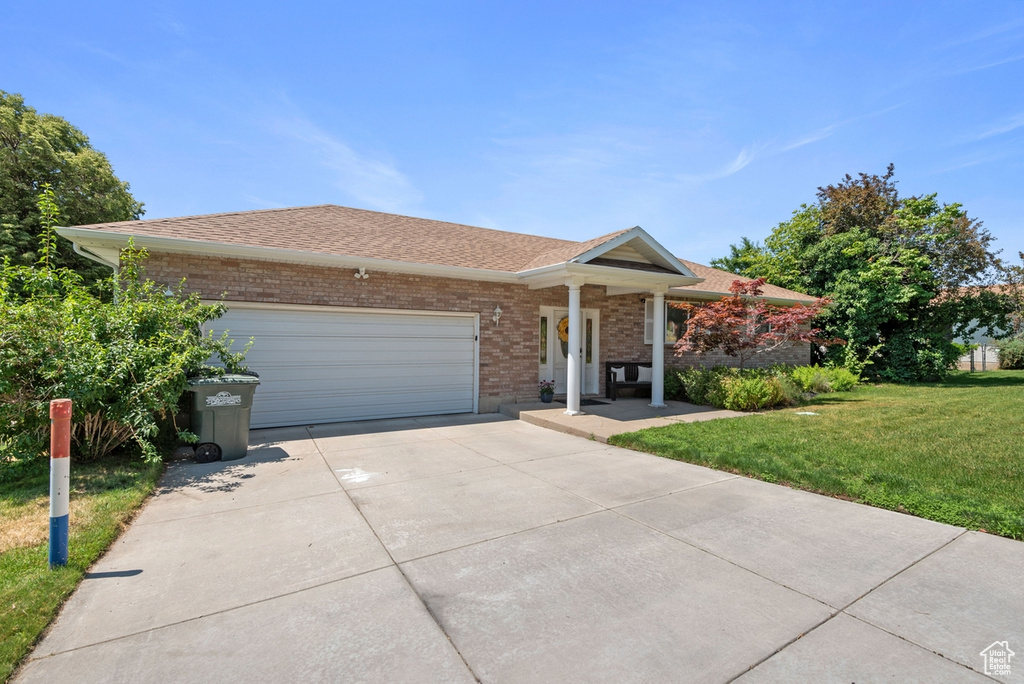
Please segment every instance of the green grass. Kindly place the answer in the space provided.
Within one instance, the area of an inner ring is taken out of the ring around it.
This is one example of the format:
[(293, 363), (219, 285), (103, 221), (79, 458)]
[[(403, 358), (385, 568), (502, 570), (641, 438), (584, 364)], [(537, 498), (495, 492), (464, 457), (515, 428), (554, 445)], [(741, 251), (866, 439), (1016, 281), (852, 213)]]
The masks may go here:
[[(612, 444), (903, 512), (946, 523), (989, 532), (1016, 539), (1024, 539), (1024, 371), (996, 371), (978, 374), (957, 373), (941, 384), (858, 386), (853, 392), (819, 395), (806, 406), (746, 417), (676, 425), (613, 436)], [(796, 415), (807, 410), (820, 415)]]
[(68, 566), (55, 570), (48, 569), (48, 462), (44, 459), (28, 464), (0, 464), (0, 523), (5, 533), (0, 552), (0, 679), (6, 680), (56, 614), (63, 602), (75, 588), (89, 567), (112, 543), (153, 488), (163, 468), (161, 464), (149, 465), (128, 457), (107, 459), (98, 463), (72, 463), (72, 511)]

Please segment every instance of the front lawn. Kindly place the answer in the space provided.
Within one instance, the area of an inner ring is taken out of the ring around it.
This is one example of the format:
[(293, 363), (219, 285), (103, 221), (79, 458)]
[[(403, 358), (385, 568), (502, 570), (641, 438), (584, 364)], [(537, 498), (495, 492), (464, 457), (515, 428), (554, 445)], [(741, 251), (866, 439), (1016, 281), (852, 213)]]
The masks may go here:
[(32, 646), (89, 568), (124, 528), (145, 498), (152, 490), (163, 468), (161, 463), (147, 464), (136, 458), (109, 458), (93, 463), (72, 463), (71, 518), (68, 566), (54, 571), (48, 570), (49, 488), (48, 462), (45, 458), (22, 467), (0, 463), (0, 622), (0, 680), (6, 680), (23, 656)]
[(995, 371), (984, 373), (957, 373), (941, 384), (901, 385), (860, 385), (851, 393), (819, 395), (806, 406), (739, 418), (676, 425), (613, 436), (612, 444), (917, 515), (925, 518), (1024, 540), (1024, 371)]

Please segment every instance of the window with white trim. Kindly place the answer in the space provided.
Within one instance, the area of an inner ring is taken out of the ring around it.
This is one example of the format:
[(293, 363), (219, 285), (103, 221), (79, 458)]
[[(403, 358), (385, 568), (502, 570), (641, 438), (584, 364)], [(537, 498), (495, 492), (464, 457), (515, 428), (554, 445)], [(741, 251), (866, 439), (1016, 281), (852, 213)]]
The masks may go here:
[[(667, 300), (665, 304), (665, 330), (664, 345), (673, 344), (686, 333), (689, 311), (670, 306)], [(647, 298), (645, 302), (644, 344), (652, 344), (653, 331), (654, 327), (653, 298)]]

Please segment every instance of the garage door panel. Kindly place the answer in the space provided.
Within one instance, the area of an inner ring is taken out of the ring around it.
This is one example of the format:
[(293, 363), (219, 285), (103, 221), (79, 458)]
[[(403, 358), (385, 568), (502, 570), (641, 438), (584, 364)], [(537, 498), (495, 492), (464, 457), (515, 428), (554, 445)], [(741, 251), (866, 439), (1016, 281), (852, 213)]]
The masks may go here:
[(475, 410), (475, 317), (404, 313), (244, 308), (234, 308), (209, 326), (216, 335), (227, 329), (237, 351), (244, 347), (250, 337), (256, 340), (245, 361), (260, 376), (261, 382), (253, 402), (252, 427), (266, 427), (381, 418), (468, 412)]
[[(362, 368), (331, 369), (317, 368), (275, 369), (269, 372), (264, 368), (258, 371), (262, 384), (276, 392), (285, 391), (325, 392), (344, 391), (345, 386), (366, 395), (368, 386), (379, 383), (381, 392), (400, 391), (416, 388), (466, 387), (473, 382), (473, 373), (457, 367), (440, 374), (429, 368), (412, 368), (402, 372), (397, 369), (379, 369), (369, 366)], [(336, 375), (331, 371), (343, 371), (344, 373)], [(252, 370), (256, 370), (256, 366), (251, 365)], [(325, 378), (331, 374), (331, 379)]]
[(265, 404), (257, 411), (255, 405), (252, 416), (253, 421), (260, 421), (270, 425), (294, 425), (339, 422), (338, 415), (345, 415), (344, 421), (427, 415), (439, 415), (465, 412), (463, 403), (457, 400), (439, 401), (432, 401), (427, 405), (413, 397), (398, 397), (398, 401), (383, 402), (377, 401), (369, 401), (365, 398), (353, 396), (344, 401), (336, 397), (334, 401), (313, 406), (297, 406), (293, 403), (279, 402), (272, 405)]
[[(319, 361), (338, 364), (364, 362), (368, 359), (377, 362), (413, 363), (412, 359), (426, 359), (442, 361), (447, 358), (460, 362), (464, 361), (466, 354), (473, 351), (475, 343), (472, 337), (457, 339), (417, 338), (413, 340), (394, 340), (335, 338), (326, 338), (322, 340), (292, 339), (259, 335), (259, 345), (252, 348), (251, 354), (281, 363), (289, 363), (296, 359), (295, 354), (314, 354)], [(243, 339), (234, 338), (233, 349), (241, 350), (249, 340), (248, 336)]]
[[(352, 377), (334, 382), (324, 381), (320, 378), (303, 379), (261, 374), (261, 387), (274, 388), (260, 396), (272, 393), (279, 395), (303, 395), (312, 398), (321, 398), (335, 395), (340, 396), (351, 394), (358, 396), (380, 395), (399, 396), (406, 394), (426, 393), (441, 394), (447, 391), (462, 391), (470, 388), (473, 378), (468, 374), (456, 376), (441, 380), (424, 376), (400, 379), (400, 383), (388, 383), (384, 377), (374, 376), (365, 373), (363, 378)], [(366, 386), (377, 381), (380, 385), (371, 392), (367, 391)]]
[[(344, 320), (339, 320), (339, 314), (327, 313), (321, 314), (275, 310), (279, 317), (269, 321), (260, 313), (255, 314), (251, 311), (238, 315), (236, 309), (223, 319), (231, 322), (231, 326), (223, 325), (219, 327), (230, 327), (233, 335), (242, 335), (258, 330), (261, 334), (275, 336), (293, 336), (315, 338), (340, 336), (361, 337), (374, 337), (405, 336), (407, 329), (414, 326), (417, 335), (436, 337), (460, 337), (465, 329), (463, 317), (446, 317), (410, 314), (401, 315), (399, 320), (394, 318), (395, 314), (344, 314)], [(388, 320), (381, 316), (392, 316)]]

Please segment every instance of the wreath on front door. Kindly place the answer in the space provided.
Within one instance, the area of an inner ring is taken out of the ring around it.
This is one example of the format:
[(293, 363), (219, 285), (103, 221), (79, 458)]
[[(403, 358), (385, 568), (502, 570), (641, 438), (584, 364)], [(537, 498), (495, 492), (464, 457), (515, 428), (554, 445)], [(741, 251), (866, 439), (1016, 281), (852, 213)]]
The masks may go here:
[(568, 316), (561, 318), (557, 325), (557, 333), (561, 348), (562, 353), (564, 358), (567, 358), (568, 354), (568, 329), (569, 321)]

